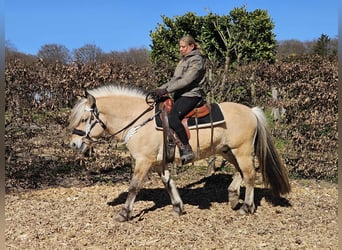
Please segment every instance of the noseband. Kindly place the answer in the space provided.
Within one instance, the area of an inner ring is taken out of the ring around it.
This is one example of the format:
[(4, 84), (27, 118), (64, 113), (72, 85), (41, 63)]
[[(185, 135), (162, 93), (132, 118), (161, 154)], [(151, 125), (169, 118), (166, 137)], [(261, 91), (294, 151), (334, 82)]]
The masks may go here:
[(94, 140), (90, 135), (91, 130), (97, 125), (95, 124), (100, 124), (100, 125), (105, 131), (107, 128), (107, 127), (104, 122), (100, 119), (99, 114), (100, 114), (97, 108), (95, 103), (94, 103), (91, 108), (85, 110), (88, 111), (92, 114), (91, 115), (89, 121), (89, 122), (86, 127), (86, 129), (85, 131), (77, 129), (72, 130), (72, 134), (79, 135), (77, 136), (85, 137), (93, 142)]

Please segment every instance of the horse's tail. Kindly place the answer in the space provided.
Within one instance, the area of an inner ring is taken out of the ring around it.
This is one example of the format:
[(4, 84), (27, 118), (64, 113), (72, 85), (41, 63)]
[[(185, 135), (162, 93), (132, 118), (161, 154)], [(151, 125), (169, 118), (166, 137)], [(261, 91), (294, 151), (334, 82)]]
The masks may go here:
[(266, 187), (270, 186), (274, 195), (286, 194), (291, 191), (287, 170), (283, 164), (271, 138), (271, 134), (268, 127), (266, 118), (263, 111), (259, 107), (255, 107), (251, 109), (257, 118), (257, 132), (255, 144), (255, 152), (258, 159), (262, 174), (264, 184)]

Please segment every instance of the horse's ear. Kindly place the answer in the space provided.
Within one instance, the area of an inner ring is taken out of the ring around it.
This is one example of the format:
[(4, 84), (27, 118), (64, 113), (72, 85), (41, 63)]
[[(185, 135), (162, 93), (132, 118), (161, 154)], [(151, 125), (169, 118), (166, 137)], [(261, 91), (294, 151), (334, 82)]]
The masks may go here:
[(90, 107), (91, 107), (96, 104), (96, 100), (95, 97), (86, 91), (86, 93), (87, 101)]

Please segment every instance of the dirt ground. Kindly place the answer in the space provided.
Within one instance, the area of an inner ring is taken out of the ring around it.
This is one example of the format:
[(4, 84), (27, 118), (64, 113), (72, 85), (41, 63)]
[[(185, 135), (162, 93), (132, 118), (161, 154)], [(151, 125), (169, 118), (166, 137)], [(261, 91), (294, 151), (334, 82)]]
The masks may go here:
[[(229, 207), (227, 188), (232, 179), (232, 174), (223, 171), (212, 174), (206, 174), (201, 171), (197, 171), (194, 165), (178, 173), (174, 173), (174, 177), (184, 203), (186, 214), (177, 217), (171, 213), (172, 207), (168, 196), (158, 176), (152, 173), (137, 197), (131, 221), (124, 223), (117, 222), (112, 219), (120, 209), (126, 198), (128, 185), (127, 181), (105, 185), (101, 184), (80, 187), (60, 187), (12, 192), (5, 195), (6, 249), (338, 249), (338, 223), (337, 219), (338, 201), (338, 193), (337, 184), (312, 180), (291, 180), (292, 192), (282, 199), (274, 200), (260, 182), (255, 191), (257, 210), (254, 215), (240, 216)], [(245, 191), (242, 186), (242, 196)]]

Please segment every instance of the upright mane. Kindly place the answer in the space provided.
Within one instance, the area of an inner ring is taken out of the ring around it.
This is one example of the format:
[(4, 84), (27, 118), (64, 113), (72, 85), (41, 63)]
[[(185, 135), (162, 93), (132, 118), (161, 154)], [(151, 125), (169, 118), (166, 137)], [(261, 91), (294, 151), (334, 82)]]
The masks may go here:
[[(117, 96), (138, 97), (145, 98), (146, 94), (143, 90), (136, 87), (130, 87), (111, 84), (112, 85), (107, 85), (103, 86), (90, 90), (88, 90), (88, 93), (92, 95), (96, 98), (108, 96)], [(71, 114), (69, 118), (69, 129), (74, 129), (79, 123), (83, 116), (85, 109), (87, 99), (85, 97), (81, 97), (83, 98), (79, 99), (71, 111)]]
[(110, 96), (124, 96), (141, 97), (145, 97), (146, 93), (141, 89), (139, 89), (136, 87), (131, 87), (116, 85), (106, 85), (87, 91), (91, 94), (96, 98), (97, 97)]

